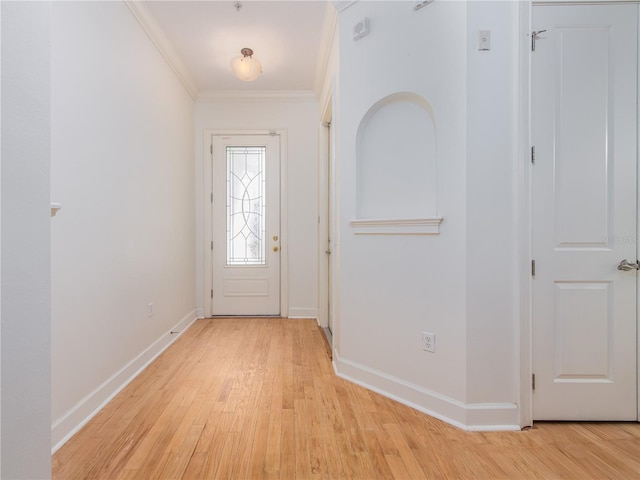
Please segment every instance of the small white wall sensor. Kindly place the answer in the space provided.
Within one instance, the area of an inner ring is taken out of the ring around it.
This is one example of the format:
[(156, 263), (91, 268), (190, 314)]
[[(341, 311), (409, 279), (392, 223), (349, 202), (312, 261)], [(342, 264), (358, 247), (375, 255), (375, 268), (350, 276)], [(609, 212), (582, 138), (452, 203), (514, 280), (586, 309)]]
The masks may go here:
[(370, 30), (369, 24), (369, 20), (366, 16), (363, 19), (355, 24), (353, 28), (353, 40), (356, 41), (369, 34)]

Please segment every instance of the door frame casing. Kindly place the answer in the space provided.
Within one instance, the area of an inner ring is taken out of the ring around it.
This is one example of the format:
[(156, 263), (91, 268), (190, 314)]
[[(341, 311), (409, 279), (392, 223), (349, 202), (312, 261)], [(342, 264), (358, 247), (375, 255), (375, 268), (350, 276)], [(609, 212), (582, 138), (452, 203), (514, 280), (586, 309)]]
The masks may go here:
[(210, 148), (213, 136), (253, 136), (257, 135), (274, 136), (279, 136), (280, 152), (279, 158), (280, 168), (280, 203), (279, 207), (280, 221), (280, 316), (286, 318), (288, 313), (288, 229), (287, 202), (288, 198), (287, 169), (287, 129), (255, 129), (249, 130), (227, 129), (205, 129), (203, 136), (203, 195), (201, 199), (203, 206), (203, 241), (202, 246), (204, 253), (204, 280), (203, 285), (204, 313), (205, 319), (213, 316), (211, 293), (213, 286), (213, 262), (211, 245), (213, 241), (213, 208), (211, 197), (213, 186), (213, 177), (212, 164), (213, 154)]
[[(518, 382), (520, 386), (518, 398), (519, 403), (520, 427), (533, 426), (532, 356), (533, 352), (532, 335), (533, 318), (532, 305), (532, 283), (531, 270), (532, 252), (531, 248), (532, 230), (531, 191), (531, 165), (530, 158), (532, 141), (531, 136), (531, 54), (532, 9), (533, 5), (604, 5), (636, 3), (640, 5), (640, 0), (523, 0), (520, 5), (519, 81), (518, 116), (519, 121), (518, 146), (518, 188), (517, 200), (519, 248), (519, 351), (520, 370)], [(638, 421), (640, 421), (640, 335), (637, 335), (636, 354), (637, 401)], [(636, 324), (638, 329), (638, 317), (640, 310), (640, 288), (636, 286)], [(637, 13), (638, 36), (638, 63), (640, 66), (640, 6)], [(640, 135), (637, 135), (636, 166), (639, 162), (638, 153), (640, 149)], [(640, 168), (636, 167), (637, 185), (640, 185)], [(636, 193), (636, 205), (640, 205), (640, 188)], [(638, 98), (640, 98), (640, 82), (637, 82)], [(636, 227), (637, 235), (639, 226), (637, 221)]]
[[(331, 228), (329, 221), (334, 218), (336, 212), (329, 212), (329, 200), (333, 186), (330, 182), (329, 174), (330, 164), (333, 160), (333, 139), (328, 138), (333, 135), (333, 128), (328, 128), (325, 124), (332, 121), (332, 94), (329, 93), (320, 118), (322, 122), (319, 126), (319, 140), (318, 185), (318, 312), (318, 325), (324, 328), (329, 326), (329, 288), (329, 262), (333, 261), (331, 257), (327, 260), (326, 250), (332, 246), (326, 244)], [(331, 149), (328, 147), (331, 142)]]
[(530, 169), (531, 123), (530, 112), (531, 94), (530, 89), (531, 59), (530, 38), (532, 1), (526, 0), (519, 3), (520, 12), (519, 79), (518, 117), (519, 121), (518, 136), (518, 163), (517, 170), (518, 194), (516, 199), (517, 205), (516, 210), (517, 214), (519, 245), (519, 284), (518, 288), (519, 304), (519, 376), (518, 380), (519, 388), (518, 398), (520, 421), (520, 427), (533, 426), (532, 353), (532, 311), (531, 307), (532, 293), (531, 262), (532, 257), (531, 244), (531, 174)]

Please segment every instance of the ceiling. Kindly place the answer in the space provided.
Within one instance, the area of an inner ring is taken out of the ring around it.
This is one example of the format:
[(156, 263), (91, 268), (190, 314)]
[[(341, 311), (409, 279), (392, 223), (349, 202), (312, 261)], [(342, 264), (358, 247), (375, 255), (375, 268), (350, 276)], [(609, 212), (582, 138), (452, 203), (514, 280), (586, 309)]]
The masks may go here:
[[(200, 96), (228, 92), (303, 91), (314, 91), (318, 69), (322, 69), (325, 53), (329, 26), (325, 25), (330, 6), (328, 0), (295, 0), (283, 1), (261, 0), (238, 1), (232, 0), (210, 0), (206, 1), (147, 1), (143, 3), (150, 15), (166, 38), (169, 45), (184, 66), (183, 75)], [(234, 76), (230, 67), (231, 58), (239, 55), (242, 47), (248, 47), (254, 50), (254, 57), (262, 63), (263, 74), (254, 82), (244, 82)], [(235, 6), (236, 2), (240, 4), (239, 11)]]

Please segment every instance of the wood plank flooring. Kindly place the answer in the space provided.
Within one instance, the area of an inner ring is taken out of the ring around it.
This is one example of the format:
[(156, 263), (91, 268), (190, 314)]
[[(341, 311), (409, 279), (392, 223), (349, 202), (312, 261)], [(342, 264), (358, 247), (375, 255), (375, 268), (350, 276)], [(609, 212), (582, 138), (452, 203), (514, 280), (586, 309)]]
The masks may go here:
[(262, 319), (210, 319), (198, 321), (53, 456), (53, 480), (98, 479), (112, 480), (191, 479), (556, 479), (640, 479), (640, 425), (636, 423), (603, 424), (542, 423), (522, 432), (465, 432), (334, 376), (321, 333), (314, 320)]

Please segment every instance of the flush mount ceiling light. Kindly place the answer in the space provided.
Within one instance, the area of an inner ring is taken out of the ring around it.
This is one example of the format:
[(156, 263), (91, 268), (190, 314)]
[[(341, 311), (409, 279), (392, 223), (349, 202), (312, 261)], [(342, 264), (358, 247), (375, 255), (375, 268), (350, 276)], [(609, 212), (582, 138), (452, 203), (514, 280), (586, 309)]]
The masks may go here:
[(245, 81), (252, 81), (258, 78), (262, 72), (262, 67), (259, 61), (253, 58), (253, 50), (249, 48), (243, 48), (241, 51), (242, 56), (235, 57), (231, 62), (231, 68), (238, 79)]

